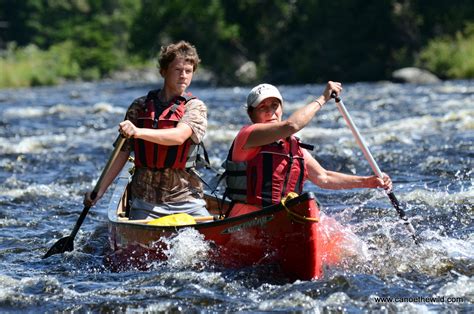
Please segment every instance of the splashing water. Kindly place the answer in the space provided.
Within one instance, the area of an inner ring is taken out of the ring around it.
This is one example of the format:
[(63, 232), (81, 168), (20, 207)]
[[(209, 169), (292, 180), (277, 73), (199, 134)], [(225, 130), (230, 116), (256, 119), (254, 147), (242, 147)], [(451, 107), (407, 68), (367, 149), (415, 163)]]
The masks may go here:
[(164, 239), (167, 249), (163, 250), (167, 258), (166, 265), (175, 268), (181, 269), (191, 267), (191, 268), (202, 267), (206, 264), (207, 258), (211, 250), (211, 246), (209, 242), (205, 241), (204, 236), (195, 229), (191, 228), (185, 228), (176, 233), (174, 236)]
[(321, 239), (321, 250), (326, 253), (322, 258), (324, 265), (331, 266), (344, 266), (344, 268), (350, 268), (353, 263), (360, 263), (367, 260), (368, 256), (368, 246), (352, 231), (350, 227), (341, 225), (340, 223), (333, 218), (321, 213), (318, 226)]

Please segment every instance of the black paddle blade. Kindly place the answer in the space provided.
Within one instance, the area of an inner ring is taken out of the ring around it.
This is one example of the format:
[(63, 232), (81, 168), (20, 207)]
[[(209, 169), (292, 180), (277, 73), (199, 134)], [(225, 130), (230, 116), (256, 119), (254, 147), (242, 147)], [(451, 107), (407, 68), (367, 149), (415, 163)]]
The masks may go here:
[(47, 258), (52, 255), (57, 254), (63, 253), (67, 251), (73, 251), (73, 244), (74, 240), (71, 236), (67, 236), (60, 239), (54, 244), (42, 258)]

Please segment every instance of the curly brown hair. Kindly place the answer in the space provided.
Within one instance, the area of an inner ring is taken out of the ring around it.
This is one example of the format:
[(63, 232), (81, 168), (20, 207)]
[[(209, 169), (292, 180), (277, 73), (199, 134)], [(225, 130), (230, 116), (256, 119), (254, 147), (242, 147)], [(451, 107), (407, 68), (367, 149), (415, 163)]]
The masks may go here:
[(160, 71), (166, 70), (171, 62), (177, 57), (182, 57), (193, 65), (193, 72), (195, 72), (198, 66), (201, 61), (199, 57), (196, 49), (193, 45), (188, 42), (182, 40), (180, 41), (166, 46), (162, 46), (160, 52), (158, 59), (158, 63)]

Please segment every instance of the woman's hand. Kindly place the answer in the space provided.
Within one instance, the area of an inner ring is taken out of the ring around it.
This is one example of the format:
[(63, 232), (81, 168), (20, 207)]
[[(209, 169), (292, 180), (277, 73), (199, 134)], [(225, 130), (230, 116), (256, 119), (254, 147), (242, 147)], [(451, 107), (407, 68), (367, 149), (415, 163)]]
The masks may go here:
[(373, 188), (382, 188), (386, 190), (387, 191), (391, 191), (392, 189), (392, 181), (390, 177), (385, 173), (382, 173), (383, 177), (381, 178), (380, 178), (377, 176), (371, 176), (370, 178), (372, 182), (372, 184), (371, 184)]
[(323, 93), (323, 95), (325, 102), (329, 101), (331, 99), (331, 95), (333, 92), (336, 93), (337, 96), (339, 96), (343, 88), (342, 89), (342, 84), (339, 82), (328, 81), (328, 82)]
[(133, 123), (128, 120), (124, 120), (126, 121), (122, 121), (119, 125), (119, 132), (124, 136), (127, 138), (134, 138), (137, 134), (138, 129)]

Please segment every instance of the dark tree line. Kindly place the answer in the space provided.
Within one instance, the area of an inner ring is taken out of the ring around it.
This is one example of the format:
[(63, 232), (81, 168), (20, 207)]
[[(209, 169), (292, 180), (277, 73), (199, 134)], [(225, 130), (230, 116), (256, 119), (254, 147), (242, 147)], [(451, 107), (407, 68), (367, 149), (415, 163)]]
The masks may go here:
[(198, 49), (205, 67), (216, 74), (221, 84), (243, 83), (236, 72), (244, 63), (251, 62), (256, 65), (256, 79), (285, 84), (323, 81), (329, 78), (346, 81), (365, 81), (387, 79), (394, 69), (414, 64), (420, 50), (433, 38), (452, 35), (460, 31), (470, 22), (474, 23), (474, 3), (470, 0), (336, 0), (228, 0), (164, 0), (160, 1), (146, 0), (0, 0), (0, 48), (5, 48), (8, 42), (15, 42), (20, 46), (34, 44), (45, 50), (56, 44), (67, 41), (72, 43), (71, 57), (77, 61), (81, 69), (96, 68), (104, 76), (115, 70), (123, 68), (133, 60), (145, 60), (155, 56), (161, 45), (182, 39), (192, 42)]

